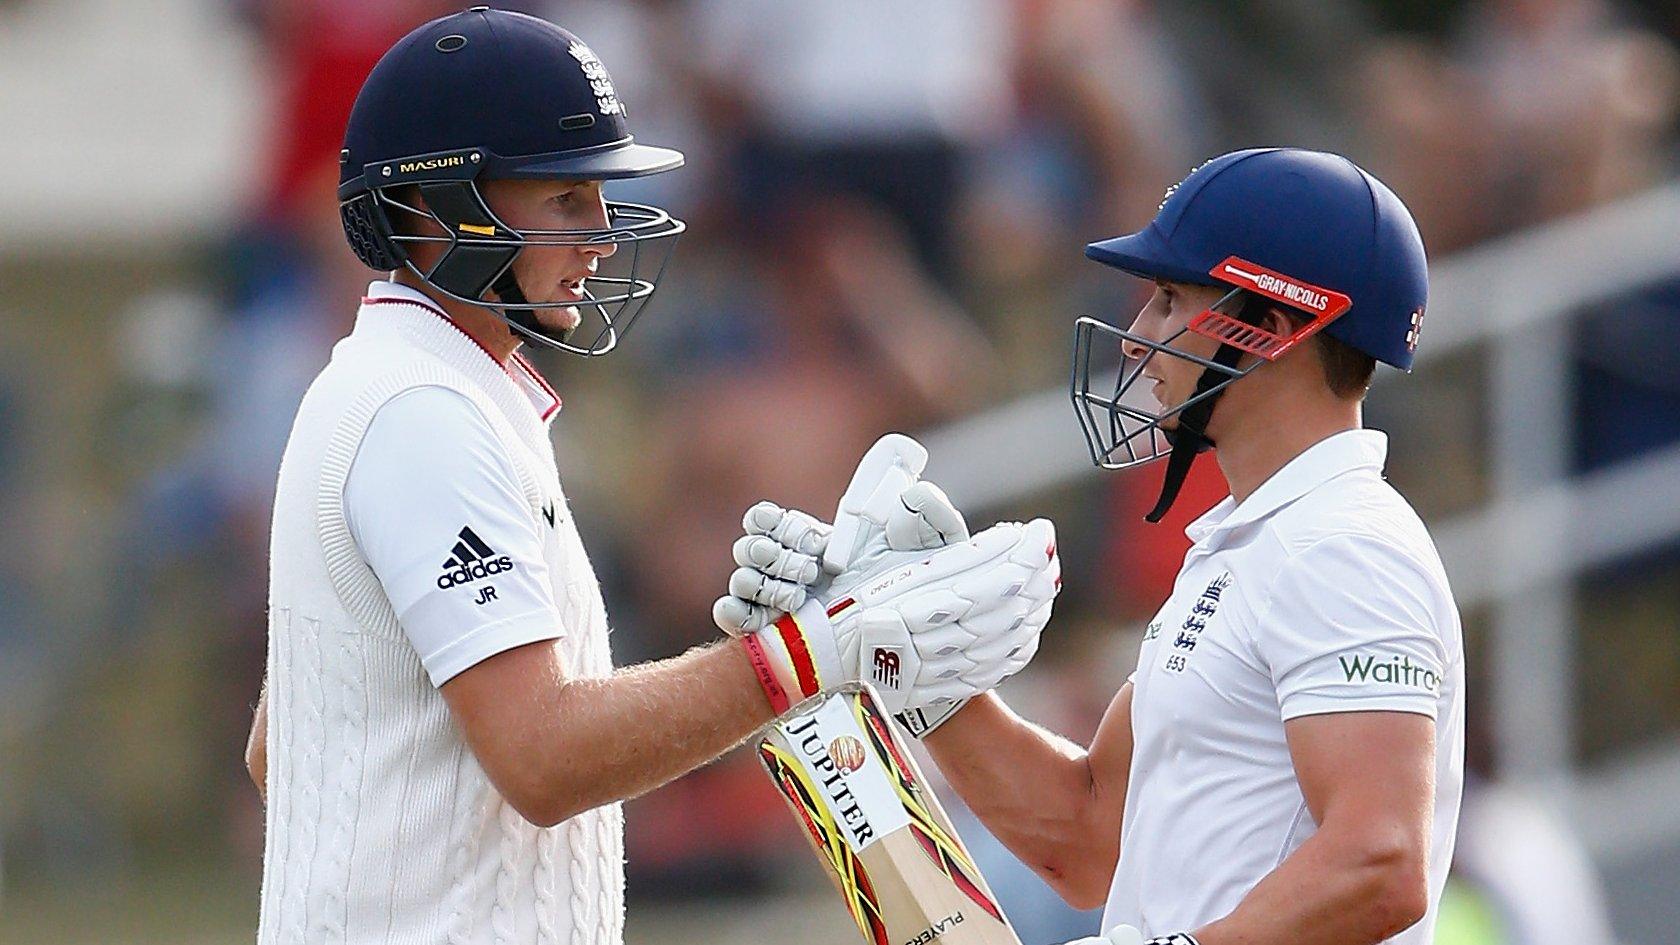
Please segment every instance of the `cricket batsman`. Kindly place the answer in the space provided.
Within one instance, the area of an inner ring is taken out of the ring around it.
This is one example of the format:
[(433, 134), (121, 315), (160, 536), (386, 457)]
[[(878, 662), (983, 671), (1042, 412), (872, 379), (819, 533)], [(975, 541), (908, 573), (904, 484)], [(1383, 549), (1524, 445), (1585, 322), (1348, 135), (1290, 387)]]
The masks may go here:
[[(727, 751), (791, 704), (862, 677), (861, 656), (886, 645), (901, 654), (906, 686), (893, 711), (959, 702), (991, 687), (1030, 659), (1060, 580), (1050, 523), (1002, 524), (972, 536), (941, 492), (921, 482), (904, 437), (887, 437), (862, 462), (838, 510), (836, 535), (817, 520), (779, 514), (735, 554), (800, 590), (795, 613), (660, 663), (614, 669), (602, 596), (561, 486), (547, 431), (561, 400), (517, 349), (526, 342), (593, 356), (614, 348), (653, 292), (680, 222), (658, 208), (605, 201), (602, 182), (668, 172), (683, 163), (680, 152), (634, 142), (608, 71), (581, 39), (534, 17), (477, 7), (418, 27), (383, 56), (362, 87), (345, 132), (339, 193), (346, 237), (361, 261), (390, 275), (371, 284), (348, 334), (302, 400), (280, 469), (272, 529), (267, 672), (246, 759), (267, 806), (259, 943), (619, 945), (623, 933), (622, 800), (651, 789)], [(996, 654), (932, 643), (928, 634), (992, 639)], [(755, 570), (743, 568), (735, 587), (756, 594)], [(845, 547), (816, 565), (809, 550)]]
[[(1072, 398), (1097, 464), (1116, 469), (1166, 459), (1165, 484), (1150, 521), (1166, 513), (1197, 454), (1211, 450), (1232, 493), (1187, 528), (1192, 544), (1168, 598), (1146, 628), (1135, 671), (1113, 699), (1089, 748), (1075, 745), (1017, 716), (993, 693), (942, 710), (918, 731), (951, 785), (995, 834), (1077, 908), (1106, 904), (1100, 942), (1170, 945), (1428, 945), (1451, 859), (1463, 780), (1464, 658), (1457, 608), (1433, 542), (1415, 511), (1383, 478), (1387, 438), (1362, 426), (1361, 404), (1378, 361), (1409, 371), (1424, 318), (1427, 284), (1425, 249), (1407, 208), (1388, 187), (1342, 156), (1294, 149), (1256, 149), (1217, 156), (1169, 191), (1153, 221), (1140, 232), (1088, 245), (1089, 258), (1155, 284), (1154, 293), (1126, 330), (1089, 318), (1077, 322)], [(765, 603), (741, 593), (722, 615)]]

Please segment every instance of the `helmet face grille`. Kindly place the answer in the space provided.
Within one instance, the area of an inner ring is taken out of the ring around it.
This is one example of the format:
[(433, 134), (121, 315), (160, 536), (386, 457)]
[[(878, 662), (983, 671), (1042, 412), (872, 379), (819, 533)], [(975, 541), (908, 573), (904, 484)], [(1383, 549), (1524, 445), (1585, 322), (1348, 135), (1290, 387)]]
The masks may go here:
[[(491, 310), (527, 341), (584, 356), (600, 356), (614, 349), (649, 302), (662, 277), (677, 236), (685, 230), (685, 223), (656, 207), (605, 200), (607, 225), (600, 229), (515, 229), (496, 217), (471, 179), (420, 184), (424, 206), (397, 198), (398, 187), (379, 187), (341, 202), (341, 215), (349, 242), (359, 258), (372, 268), (406, 269), (446, 298)], [(601, 248), (574, 290), (579, 297), (552, 301), (528, 298), (513, 274), (513, 262), (524, 251), (544, 252), (555, 247)], [(409, 244), (431, 244), (441, 251), (437, 260), (421, 268), (410, 254)], [(538, 311), (564, 310), (574, 322), (569, 328), (545, 327)], [(393, 224), (393, 213), (428, 222), (418, 229)]]
[(398, 252), (373, 219), (373, 194), (363, 194), (340, 204), (341, 219), (348, 242), (358, 259), (372, 269), (386, 271), (395, 269), (403, 264)]
[[(1094, 464), (1104, 468), (1119, 469), (1146, 464), (1170, 456), (1175, 446), (1173, 433), (1186, 424), (1197, 435), (1205, 437), (1206, 416), (1198, 419), (1197, 405), (1208, 411), (1226, 387), (1252, 372), (1262, 361), (1237, 368), (1237, 359), (1244, 349), (1218, 334), (1211, 334), (1222, 346), (1211, 359), (1185, 351), (1177, 342), (1194, 334), (1210, 335), (1196, 327), (1195, 321), (1213, 316), (1243, 327), (1251, 323), (1238, 315), (1247, 303), (1248, 293), (1235, 288), (1186, 326), (1165, 340), (1156, 340), (1087, 316), (1076, 320), (1070, 395)], [(1168, 406), (1157, 400), (1145, 369), (1157, 356), (1191, 363), (1204, 371), (1194, 393), (1182, 402)]]

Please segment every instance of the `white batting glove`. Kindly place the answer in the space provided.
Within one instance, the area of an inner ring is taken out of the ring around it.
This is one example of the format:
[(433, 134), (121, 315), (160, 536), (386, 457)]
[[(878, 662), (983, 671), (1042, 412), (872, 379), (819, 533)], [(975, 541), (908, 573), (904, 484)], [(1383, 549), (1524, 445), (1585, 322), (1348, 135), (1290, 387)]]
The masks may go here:
[[(937, 578), (928, 578), (925, 590), (888, 577), (902, 568), (918, 573), (931, 559), (927, 551), (970, 540), (966, 522), (940, 488), (918, 478), (927, 461), (926, 449), (906, 435), (888, 434), (866, 453), (839, 503), (832, 530), (810, 516), (761, 502), (747, 513), (745, 537), (734, 546), (739, 569), (731, 576), (731, 593), (714, 604), (714, 620), (731, 635), (749, 632), (748, 649), (762, 659), (760, 678), (775, 705), (813, 695), (809, 677), (818, 677), (822, 689), (853, 678), (873, 682), (885, 704), (914, 735), (921, 737), (954, 714), (972, 695), (985, 691), (1026, 665), (1034, 653), (1060, 579), (1050, 522), (1000, 525), (975, 539), (979, 560), (1013, 542), (1014, 562), (996, 561), (986, 578), (953, 579), (965, 566), (953, 555), (940, 563), (954, 582), (936, 589)], [(872, 605), (884, 591), (886, 580), (907, 610)], [(980, 603), (988, 592), (1013, 599), (1006, 605)], [(793, 675), (775, 672), (785, 664)]]
[(939, 486), (919, 480), (928, 458), (925, 447), (906, 435), (894, 433), (883, 436), (864, 456), (837, 507), (833, 535), (823, 555), (824, 566), (837, 576), (836, 585), (844, 585), (847, 571), (855, 575), (870, 572), (893, 552), (912, 554), (968, 539), (967, 523)]
[(783, 509), (770, 501), (761, 501), (748, 509), (743, 519), (744, 536), (736, 541), (731, 552), (739, 568), (729, 576), (728, 593), (713, 604), (713, 621), (732, 637), (763, 629), (782, 613), (797, 610), (805, 601), (810, 587), (840, 569), (826, 570), (821, 558), (830, 541), (831, 526), (801, 511)]
[[(884, 706), (920, 737), (948, 717), (970, 697), (992, 689), (1024, 667), (1035, 654), (1061, 582), (1053, 525), (1046, 519), (1024, 523), (1000, 523), (969, 540), (941, 550), (910, 565), (888, 565), (886, 579), (868, 578), (843, 596), (836, 592), (829, 607), (848, 667), (856, 664), (859, 677), (875, 685)], [(884, 581), (907, 575), (942, 556), (953, 556), (968, 548), (995, 556), (982, 572), (923, 578), (915, 587), (896, 586), (890, 605), (878, 602)], [(859, 617), (855, 634), (842, 625), (846, 596), (870, 607)]]
[(1061, 582), (1052, 524), (1042, 519), (1027, 523), (1001, 523), (966, 541), (903, 561), (894, 559), (863, 574), (845, 592), (813, 595), (795, 613), (778, 618), (770, 627), (742, 638), (766, 694), (778, 715), (806, 698), (857, 678), (874, 683), (887, 710), (896, 713), (931, 705), (953, 705), (992, 688), (1031, 659)]
[(912, 560), (916, 554), (970, 537), (964, 518), (935, 484), (917, 481), (927, 459), (926, 449), (907, 435), (887, 434), (865, 454), (841, 499), (833, 527), (806, 513), (763, 500), (749, 509), (743, 519), (744, 536), (731, 549), (738, 568), (729, 578), (728, 593), (713, 604), (713, 621), (732, 637), (763, 629), (782, 613), (797, 611), (812, 590), (841, 592), (888, 561), (890, 552), (904, 552), (903, 560)]

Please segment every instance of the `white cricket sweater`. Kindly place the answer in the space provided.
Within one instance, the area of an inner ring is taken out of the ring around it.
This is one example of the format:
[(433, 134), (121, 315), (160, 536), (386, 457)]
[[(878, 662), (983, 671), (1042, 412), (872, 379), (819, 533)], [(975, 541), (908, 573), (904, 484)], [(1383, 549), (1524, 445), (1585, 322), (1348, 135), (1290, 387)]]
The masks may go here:
[(544, 554), (559, 614), (559, 646), (571, 674), (602, 677), (612, 671), (601, 593), (561, 491), (545, 423), (511, 375), (415, 292), (389, 283), (375, 283), (348, 335), (302, 401), (281, 466), (272, 532), (268, 654), (267, 809), (259, 943), (318, 943), (616, 945), (622, 941), (623, 883), (622, 813), (614, 803), (544, 830), (527, 822), (498, 794), (467, 747), (347, 525), (343, 499), (347, 476), (369, 425), (382, 404), (417, 387), (440, 386), (468, 398), (494, 428), (530, 504), (529, 513), (550, 521)]

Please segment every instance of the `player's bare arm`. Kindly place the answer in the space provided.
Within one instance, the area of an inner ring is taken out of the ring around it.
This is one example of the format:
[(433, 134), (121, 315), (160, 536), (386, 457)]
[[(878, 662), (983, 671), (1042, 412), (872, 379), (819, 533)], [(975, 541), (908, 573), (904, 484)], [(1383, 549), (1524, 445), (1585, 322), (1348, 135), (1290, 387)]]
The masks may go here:
[(440, 689), (472, 752), (502, 795), (530, 822), (547, 827), (607, 802), (638, 796), (721, 755), (771, 719), (772, 713), (743, 649), (735, 644), (700, 647), (672, 659), (625, 668), (604, 679), (569, 679), (557, 648), (541, 641), (500, 653), (456, 676)]
[[(746, 655), (734, 646), (701, 647), (671, 659), (627, 668), (606, 679), (568, 679), (561, 656), (549, 640), (501, 652), (454, 677), (440, 689), (469, 747), (498, 790), (529, 822), (546, 827), (604, 803), (640, 795), (724, 753), (770, 719), (769, 704), (756, 685)], [(266, 686), (259, 700), (246, 749), (246, 766), (265, 802), (267, 710)]]
[[(823, 553), (836, 582), (814, 597), (790, 582), (785, 586), (810, 600), (782, 599), (793, 615), (740, 636), (669, 660), (623, 669), (604, 679), (570, 679), (553, 643), (540, 642), (498, 653), (454, 677), (440, 688), (475, 755), (502, 794), (531, 822), (548, 826), (601, 804), (639, 795), (725, 752), (793, 703), (862, 676), (866, 641), (890, 639), (901, 646), (907, 688), (889, 703), (897, 711), (941, 691), (961, 697), (972, 693), (962, 675), (942, 675), (943, 664), (917, 660), (914, 637), (927, 623), (925, 605), (960, 580), (973, 596), (971, 616), (1017, 623), (1034, 642), (1055, 591), (1055, 561), (1049, 525), (997, 527), (947, 549), (893, 552), (885, 532), (852, 528), (844, 516), (840, 541), (813, 544), (815, 520), (790, 517), (776, 535), (790, 543), (777, 557), (782, 573), (810, 576), (822, 569), (812, 552)], [(967, 529), (953, 510), (920, 515), (914, 474), (903, 465), (902, 449), (924, 462), (926, 453), (906, 437), (888, 437), (864, 458), (843, 501), (893, 512), (893, 533), (918, 537), (925, 531)], [(1011, 563), (1015, 550), (1022, 549), (1032, 566)]]
[[(923, 741), (950, 785), (993, 834), (1075, 908), (1094, 908), (1102, 903), (1120, 853), (1121, 824), (1131, 760), (1131, 683), (1122, 686), (1106, 711), (1089, 750), (1016, 715), (994, 692), (978, 698)], [(1032, 778), (1021, 778), (1022, 771), (1034, 772)]]
[(1297, 717), (1285, 725), (1294, 768), (1317, 832), (1253, 889), (1232, 914), (1194, 932), (1201, 945), (1363, 945), (1382, 941), (1416, 923), (1427, 910), (1430, 830), (1434, 810), (1435, 724), (1428, 716), (1397, 712), (1353, 712)]

